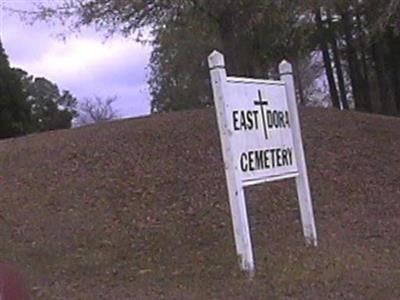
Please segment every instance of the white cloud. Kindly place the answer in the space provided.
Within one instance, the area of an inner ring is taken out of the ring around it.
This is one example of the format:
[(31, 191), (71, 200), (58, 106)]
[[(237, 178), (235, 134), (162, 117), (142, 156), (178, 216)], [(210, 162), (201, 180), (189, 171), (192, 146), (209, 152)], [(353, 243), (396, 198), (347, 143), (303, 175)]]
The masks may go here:
[(135, 42), (131, 42), (120, 39), (114, 39), (104, 43), (100, 39), (86, 38), (73, 38), (64, 43), (61, 41), (55, 41), (38, 59), (27, 64), (32, 73), (38, 74), (42, 74), (56, 80), (69, 80), (84, 75), (89, 75), (92, 71), (101, 69), (105, 66), (112, 68), (120, 68), (125, 63), (136, 66), (144, 70), (146, 64), (148, 60), (149, 49)]
[[(117, 95), (119, 100), (115, 103), (123, 116), (141, 115), (149, 112), (149, 95), (146, 84), (145, 69), (148, 63), (151, 48), (129, 39), (118, 36), (112, 37), (105, 41), (102, 34), (89, 29), (84, 30), (82, 34), (70, 36), (64, 41), (55, 38), (55, 33), (62, 31), (60, 28), (50, 27), (42, 23), (38, 23), (31, 26), (25, 24), (15, 16), (3, 16), (0, 20), (0, 35), (5, 49), (9, 57), (11, 66), (20, 67), (36, 77), (42, 76), (54, 82), (62, 89), (70, 90), (72, 94), (80, 98), (96, 95), (103, 97)], [(31, 1), (20, 1), (21, 6)]]

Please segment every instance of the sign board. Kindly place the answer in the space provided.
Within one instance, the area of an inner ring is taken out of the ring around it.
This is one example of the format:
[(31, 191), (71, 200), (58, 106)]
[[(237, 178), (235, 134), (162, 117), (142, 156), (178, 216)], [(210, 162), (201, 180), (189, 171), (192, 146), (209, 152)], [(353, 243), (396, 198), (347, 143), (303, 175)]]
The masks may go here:
[(249, 185), (265, 181), (271, 181), (279, 179), (297, 176), (298, 172), (293, 144), (293, 139), (285, 86), (284, 82), (275, 82), (263, 80), (256, 80), (228, 77), (226, 87), (228, 103), (225, 103), (228, 120), (228, 129), (231, 133), (229, 138), (232, 146), (235, 168), (239, 170), (239, 176), (244, 185)]
[(253, 276), (255, 269), (244, 191), (245, 186), (282, 179), (295, 178), (303, 227), (303, 231), (307, 244), (318, 245), (309, 185), (303, 148), (291, 65), (284, 60), (280, 65), (281, 80), (276, 81), (226, 76), (224, 56), (215, 50), (209, 57), (209, 64), (215, 104), (224, 160), (230, 205), (237, 253), (240, 259), (240, 267)]

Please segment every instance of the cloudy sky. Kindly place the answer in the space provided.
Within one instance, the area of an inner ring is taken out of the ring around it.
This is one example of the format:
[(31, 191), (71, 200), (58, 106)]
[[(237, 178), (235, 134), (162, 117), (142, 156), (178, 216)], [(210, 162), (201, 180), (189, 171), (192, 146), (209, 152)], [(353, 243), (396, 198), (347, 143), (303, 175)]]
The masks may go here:
[[(61, 28), (53, 27), (44, 23), (37, 23), (33, 25), (27, 25), (16, 16), (11, 15), (0, 9), (0, 38), (12, 66), (22, 68), (35, 77), (44, 77), (57, 84), (59, 88), (68, 90), (79, 99), (87, 97), (99, 96), (103, 97), (112, 96), (118, 96), (118, 101), (114, 104), (122, 118), (126, 117), (144, 115), (149, 113), (150, 108), (149, 104), (150, 100), (146, 80), (147, 72), (146, 68), (151, 50), (149, 46), (145, 46), (132, 40), (118, 36), (105, 40), (104, 35), (91, 29), (84, 30), (80, 35), (71, 35), (64, 41), (56, 35), (62, 32)], [(0, 0), (0, 6), (7, 6), (13, 8), (31, 9), (33, 0)]]

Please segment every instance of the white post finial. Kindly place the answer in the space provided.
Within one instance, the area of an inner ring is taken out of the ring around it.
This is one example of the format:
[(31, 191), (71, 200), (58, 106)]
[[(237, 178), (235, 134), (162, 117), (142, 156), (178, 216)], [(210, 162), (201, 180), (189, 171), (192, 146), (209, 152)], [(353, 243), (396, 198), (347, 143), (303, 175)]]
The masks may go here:
[(209, 67), (212, 71), (212, 69), (221, 68), (225, 68), (225, 62), (224, 57), (221, 53), (216, 50), (215, 50), (209, 55), (208, 59)]
[(287, 61), (286, 60), (282, 60), (282, 61), (279, 65), (279, 69), (280, 75), (292, 74), (293, 73), (293, 69), (291, 64)]

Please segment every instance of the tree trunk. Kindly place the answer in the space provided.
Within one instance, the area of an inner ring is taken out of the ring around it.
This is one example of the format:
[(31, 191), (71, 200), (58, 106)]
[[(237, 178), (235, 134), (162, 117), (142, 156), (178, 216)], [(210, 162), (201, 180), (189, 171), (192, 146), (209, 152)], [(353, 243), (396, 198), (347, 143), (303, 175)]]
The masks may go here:
[(384, 54), (384, 48), (382, 44), (385, 42), (380, 39), (375, 42), (372, 46), (372, 52), (373, 58), (375, 62), (375, 70), (377, 77), (377, 82), (379, 87), (379, 91), (381, 106), (381, 113), (387, 115), (396, 115), (396, 110), (391, 98), (391, 87), (387, 78), (385, 67)]
[(363, 27), (361, 17), (359, 12), (357, 12), (356, 16), (358, 32), (359, 36), (359, 41), (361, 57), (361, 62), (363, 78), (361, 78), (361, 87), (366, 107), (371, 113), (373, 111), (372, 107), (371, 94), (371, 90), (369, 77), (369, 73), (366, 54), (367, 48), (365, 41), (365, 36)]
[(388, 45), (389, 50), (388, 59), (388, 64), (390, 71), (389, 75), (391, 80), (392, 88), (394, 94), (397, 111), (398, 115), (400, 112), (400, 77), (399, 79), (400, 74), (399, 69), (400, 71), (400, 38), (395, 36), (392, 28), (388, 28), (386, 37)]
[(320, 8), (315, 11), (316, 22), (318, 30), (318, 36), (321, 49), (323, 56), (326, 74), (329, 86), (330, 94), (333, 107), (340, 109), (339, 97), (333, 73), (332, 64), (330, 55), (327, 42), (326, 43), (324, 32), (325, 34), (324, 26), (322, 21)]
[(340, 54), (338, 49), (335, 30), (332, 25), (332, 20), (330, 10), (328, 10), (327, 20), (329, 28), (330, 33), (330, 37), (332, 48), (333, 58), (335, 66), (338, 82), (340, 94), (340, 97), (343, 109), (349, 109), (348, 101), (347, 98), (347, 94), (344, 79), (341, 62)]
[(301, 77), (300, 71), (299, 67), (300, 61), (298, 57), (297, 56), (293, 63), (294, 75), (294, 76), (297, 87), (298, 94), (301, 106), (306, 104), (306, 100), (304, 95), (303, 84)]
[(362, 84), (361, 80), (360, 66), (357, 55), (357, 51), (355, 47), (353, 42), (352, 25), (351, 18), (350, 14), (346, 11), (342, 11), (341, 14), (342, 18), (343, 28), (345, 39), (347, 46), (346, 50), (347, 54), (347, 58), (349, 66), (349, 72), (356, 110), (369, 112), (370, 108), (364, 99), (362, 91)]

